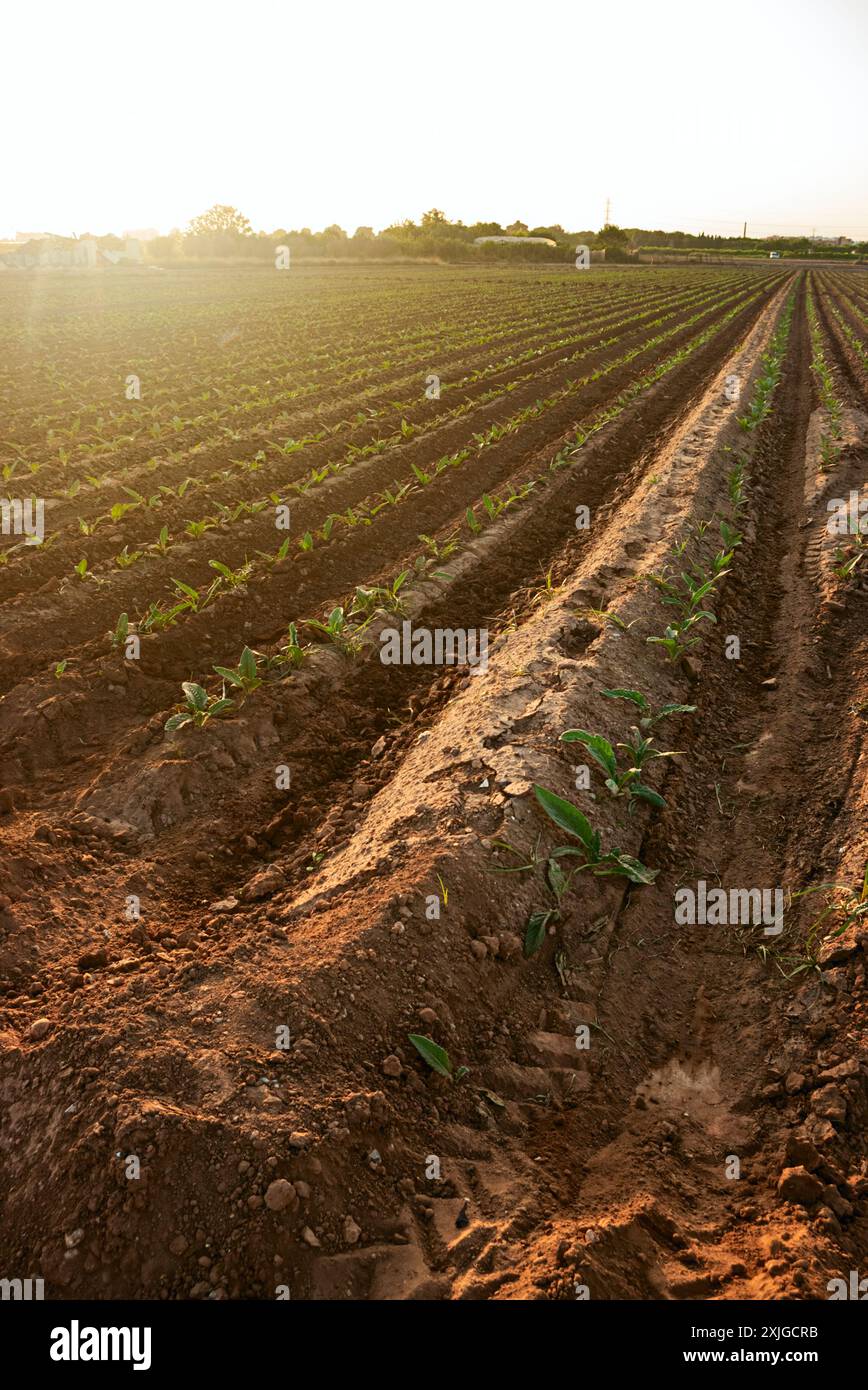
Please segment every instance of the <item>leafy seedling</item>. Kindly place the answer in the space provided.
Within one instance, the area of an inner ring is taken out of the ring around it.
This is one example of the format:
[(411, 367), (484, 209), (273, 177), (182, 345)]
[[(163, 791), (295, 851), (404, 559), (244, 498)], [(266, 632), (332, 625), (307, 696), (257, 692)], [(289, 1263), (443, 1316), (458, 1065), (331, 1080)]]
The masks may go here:
[(186, 701), (178, 712), (171, 716), (166, 722), (164, 727), (166, 732), (172, 732), (187, 725), (192, 725), (197, 728), (203, 727), (211, 718), (219, 715), (234, 707), (232, 700), (224, 696), (219, 698), (211, 696), (199, 685), (193, 682), (184, 682), (181, 687)]
[(246, 694), (250, 694), (262, 684), (262, 680), (258, 673), (257, 666), (257, 655), (246, 645), (243, 650), (237, 668), (229, 668), (218, 666), (213, 667), (214, 671), (232, 686), (242, 690)]
[(443, 1076), (457, 1082), (464, 1076), (468, 1074), (469, 1069), (465, 1065), (454, 1070), (447, 1051), (429, 1038), (422, 1035), (409, 1034), (408, 1038), (419, 1054), (432, 1070)]

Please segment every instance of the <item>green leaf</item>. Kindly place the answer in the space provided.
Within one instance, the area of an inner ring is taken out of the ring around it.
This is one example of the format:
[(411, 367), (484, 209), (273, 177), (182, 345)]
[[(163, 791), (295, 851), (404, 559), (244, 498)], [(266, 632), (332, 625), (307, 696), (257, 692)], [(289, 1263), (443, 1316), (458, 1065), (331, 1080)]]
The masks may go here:
[(617, 760), (611, 744), (601, 735), (592, 734), (584, 730), (567, 730), (561, 734), (560, 741), (569, 742), (577, 741), (583, 744), (594, 759), (603, 769), (609, 777), (617, 778)]
[(650, 706), (646, 697), (640, 692), (636, 690), (621, 688), (616, 688), (612, 689), (602, 689), (601, 694), (606, 697), (616, 699), (624, 699), (632, 702), (644, 711), (650, 710)]
[(632, 882), (639, 884), (652, 884), (658, 875), (659, 870), (649, 869), (632, 856), (615, 849), (605, 856), (601, 863), (615, 865), (611, 869), (603, 868), (598, 871), (605, 875), (622, 875)]
[(640, 783), (634, 783), (630, 789), (632, 796), (644, 800), (656, 807), (661, 808), (666, 806), (665, 799), (654, 790)]
[(562, 829), (578, 838), (590, 853), (597, 854), (599, 849), (599, 838), (593, 830), (588, 820), (576, 806), (539, 785), (534, 785), (534, 791), (537, 801), (550, 819)]
[(250, 648), (246, 646), (242, 652), (239, 664), (239, 670), (243, 679), (248, 680), (252, 680), (256, 678), (257, 672), (256, 660), (254, 655)]
[(234, 670), (220, 666), (214, 665), (213, 670), (225, 680), (235, 687), (243, 687), (243, 681), (240, 675)]
[(201, 711), (206, 709), (208, 700), (207, 692), (199, 685), (193, 682), (183, 682), (181, 688), (189, 702), (194, 708)]
[(172, 715), (166, 722), (164, 728), (166, 732), (171, 732), (183, 726), (191, 721), (191, 715), (186, 711)]
[(425, 1062), (436, 1072), (447, 1077), (452, 1077), (452, 1068), (447, 1051), (425, 1036), (410, 1034), (409, 1039)]
[(553, 914), (551, 910), (546, 911), (539, 911), (532, 913), (526, 925), (523, 948), (525, 957), (530, 958), (539, 950), (545, 940), (547, 925)]
[(211, 706), (208, 712), (211, 715), (216, 715), (221, 713), (225, 710), (233, 707), (233, 701), (226, 696), (216, 700)]
[(556, 859), (550, 858), (547, 863), (546, 873), (549, 886), (559, 902), (567, 887), (567, 880)]

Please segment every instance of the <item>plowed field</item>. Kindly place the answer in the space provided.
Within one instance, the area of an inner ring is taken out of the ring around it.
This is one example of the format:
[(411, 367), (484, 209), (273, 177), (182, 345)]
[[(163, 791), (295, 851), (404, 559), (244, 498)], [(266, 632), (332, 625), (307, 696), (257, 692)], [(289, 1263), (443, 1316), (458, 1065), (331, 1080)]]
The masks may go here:
[(11, 277), (0, 283), (0, 407), (4, 505), (0, 568), (0, 1266), (9, 1277), (42, 1276), (52, 1298), (812, 1299), (868, 1261), (866, 1027), (868, 626), (868, 276), (858, 271), (794, 271), (780, 265), (726, 268), (556, 269), (339, 268)]

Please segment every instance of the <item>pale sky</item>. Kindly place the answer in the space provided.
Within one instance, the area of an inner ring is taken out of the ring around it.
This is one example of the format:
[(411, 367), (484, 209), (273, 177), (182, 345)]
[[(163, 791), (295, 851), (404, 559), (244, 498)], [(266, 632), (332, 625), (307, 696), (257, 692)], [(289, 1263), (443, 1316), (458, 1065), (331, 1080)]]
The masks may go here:
[(628, 226), (737, 233), (746, 218), (750, 233), (811, 232), (868, 238), (868, 0), (620, 0), (614, 5), (503, 0), (400, 1), (247, 0), (241, 5), (202, 0), (24, 1), (5, 8), (0, 76), (0, 236), (43, 230), (64, 234), (181, 226), (217, 201), (236, 205), (258, 229), (389, 224), (437, 205), (452, 219), (561, 224), (568, 230), (599, 228), (610, 196), (613, 221)]

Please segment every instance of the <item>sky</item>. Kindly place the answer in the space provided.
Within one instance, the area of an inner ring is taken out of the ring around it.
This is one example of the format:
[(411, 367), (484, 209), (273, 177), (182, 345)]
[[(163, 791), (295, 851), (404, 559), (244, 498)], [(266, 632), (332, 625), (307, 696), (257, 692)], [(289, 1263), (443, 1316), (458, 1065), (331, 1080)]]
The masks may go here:
[(621, 225), (734, 234), (811, 233), (868, 238), (868, 0), (730, 0), (711, 6), (699, 0), (623, 0), (605, 5), (439, 0), (434, 4), (248, 0), (243, 6), (157, 0), (142, 4), (43, 0), (6, 7), (0, 66), (0, 236), (46, 231), (63, 234), (181, 227), (216, 202), (237, 206), (258, 230), (387, 225), (437, 206), (451, 219), (598, 229), (611, 198), (611, 220)]

